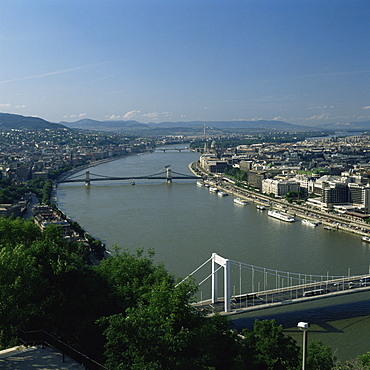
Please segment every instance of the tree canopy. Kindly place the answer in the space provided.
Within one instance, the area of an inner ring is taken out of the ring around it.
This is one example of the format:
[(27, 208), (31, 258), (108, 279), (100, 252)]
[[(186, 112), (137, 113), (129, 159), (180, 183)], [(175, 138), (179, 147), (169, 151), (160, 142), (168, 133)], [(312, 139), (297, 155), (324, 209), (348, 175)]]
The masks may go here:
[[(80, 245), (64, 240), (58, 227), (49, 226), (43, 233), (30, 221), (0, 218), (0, 349), (17, 344), (17, 329), (30, 330), (43, 329), (96, 360), (104, 363), (111, 369), (245, 369), (249, 370), (299, 369), (301, 358), (300, 349), (292, 338), (283, 334), (283, 328), (272, 320), (256, 321), (252, 329), (245, 329), (240, 333), (232, 329), (231, 322), (227, 317), (218, 315), (208, 317), (207, 312), (196, 309), (191, 303), (198, 286), (190, 279), (178, 286), (174, 277), (168, 273), (163, 265), (154, 263), (154, 252), (140, 249), (133, 253), (126, 250), (115, 249), (110, 257), (102, 261), (99, 266), (89, 266), (83, 256)], [(308, 354), (308, 369), (331, 369), (335, 362), (331, 349), (320, 343), (310, 342)], [(356, 360), (358, 364), (368, 365), (370, 357), (369, 353)], [(344, 364), (339, 370), (351, 368)]]

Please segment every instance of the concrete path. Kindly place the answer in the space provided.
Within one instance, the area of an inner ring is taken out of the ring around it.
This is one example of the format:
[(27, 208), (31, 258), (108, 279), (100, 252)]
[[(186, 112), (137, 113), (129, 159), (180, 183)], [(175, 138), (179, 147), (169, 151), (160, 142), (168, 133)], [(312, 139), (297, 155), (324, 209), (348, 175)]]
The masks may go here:
[(70, 369), (81, 370), (85, 368), (65, 355), (65, 362), (63, 362), (63, 358), (61, 353), (49, 347), (42, 348), (41, 346), (29, 347), (28, 348), (21, 346), (0, 351), (0, 369), (5, 370), (21, 370), (25, 369), (42, 370), (68, 370)]

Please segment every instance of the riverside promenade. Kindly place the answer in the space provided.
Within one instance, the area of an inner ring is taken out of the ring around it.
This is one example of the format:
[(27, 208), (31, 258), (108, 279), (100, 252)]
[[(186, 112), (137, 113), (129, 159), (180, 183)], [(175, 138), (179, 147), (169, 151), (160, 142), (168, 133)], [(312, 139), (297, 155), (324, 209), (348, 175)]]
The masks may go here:
[(259, 192), (239, 187), (229, 181), (228, 177), (218, 174), (212, 176), (208, 173), (200, 166), (198, 161), (189, 164), (189, 168), (191, 172), (198, 176), (208, 176), (207, 182), (221, 190), (237, 197), (251, 201), (257, 204), (266, 205), (272, 208), (278, 209), (293, 216), (310, 220), (321, 223), (330, 230), (340, 230), (364, 236), (370, 236), (370, 225), (355, 216), (334, 214), (320, 210), (308, 205), (301, 205), (290, 203), (282, 198), (273, 198), (267, 195), (262, 194)]

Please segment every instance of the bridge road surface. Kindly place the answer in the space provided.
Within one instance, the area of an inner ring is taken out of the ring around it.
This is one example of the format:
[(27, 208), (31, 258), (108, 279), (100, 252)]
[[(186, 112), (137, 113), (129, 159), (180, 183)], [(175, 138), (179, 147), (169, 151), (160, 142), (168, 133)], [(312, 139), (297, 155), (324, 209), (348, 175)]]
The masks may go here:
[(231, 301), (231, 312), (224, 312), (224, 298), (219, 298), (217, 303), (212, 303), (211, 300), (195, 303), (193, 305), (201, 310), (205, 310), (210, 316), (217, 312), (223, 315), (232, 315), (249, 311), (269, 308), (281, 305), (293, 304), (315, 299), (320, 299), (334, 297), (344, 294), (356, 293), (370, 290), (370, 278), (365, 282), (361, 276), (354, 278), (346, 278), (328, 282), (314, 283), (304, 285), (275, 289), (267, 291), (252, 293), (236, 296), (232, 296)]

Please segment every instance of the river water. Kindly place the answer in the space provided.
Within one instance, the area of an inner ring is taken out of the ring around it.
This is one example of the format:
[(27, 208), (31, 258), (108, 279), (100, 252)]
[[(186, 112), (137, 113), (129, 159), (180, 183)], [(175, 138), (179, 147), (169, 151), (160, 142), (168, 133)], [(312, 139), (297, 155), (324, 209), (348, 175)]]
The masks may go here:
[[(268, 217), (266, 212), (257, 209), (253, 203), (245, 207), (234, 205), (231, 196), (221, 197), (195, 185), (195, 180), (174, 180), (171, 185), (162, 180), (136, 180), (136, 185), (130, 185), (130, 181), (112, 181), (92, 182), (90, 187), (85, 187), (83, 183), (61, 184), (57, 188), (58, 207), (78, 223), (93, 236), (103, 241), (110, 250), (114, 244), (132, 251), (139, 247), (155, 249), (155, 261), (164, 263), (168, 271), (177, 277), (184, 277), (210, 258), (213, 252), (230, 259), (261, 267), (304, 274), (329, 275), (365, 274), (369, 272), (370, 258), (370, 244), (364, 244), (359, 236), (339, 231), (327, 231), (321, 225), (313, 229), (298, 222), (290, 224)], [(340, 359), (349, 359), (370, 350), (370, 291), (345, 296), (233, 316), (234, 323), (239, 327), (252, 327), (254, 318), (274, 318), (284, 326), (285, 331), (300, 343), (302, 334), (296, 328), (297, 321), (307, 321), (311, 323), (309, 339), (321, 340), (327, 345), (331, 345)], [(188, 164), (198, 159), (199, 154), (188, 151), (156, 151), (150, 154), (131, 156), (89, 168), (90, 173), (107, 176), (143, 176), (163, 172), (166, 165), (170, 164), (173, 171), (190, 175)], [(210, 293), (209, 284), (201, 287), (200, 298), (209, 298)], [(204, 267), (198, 274), (199, 280), (210, 273), (210, 267)], [(262, 283), (256, 281), (252, 289), (257, 290), (257, 285)], [(240, 278), (236, 275), (234, 279), (235, 286)]]

